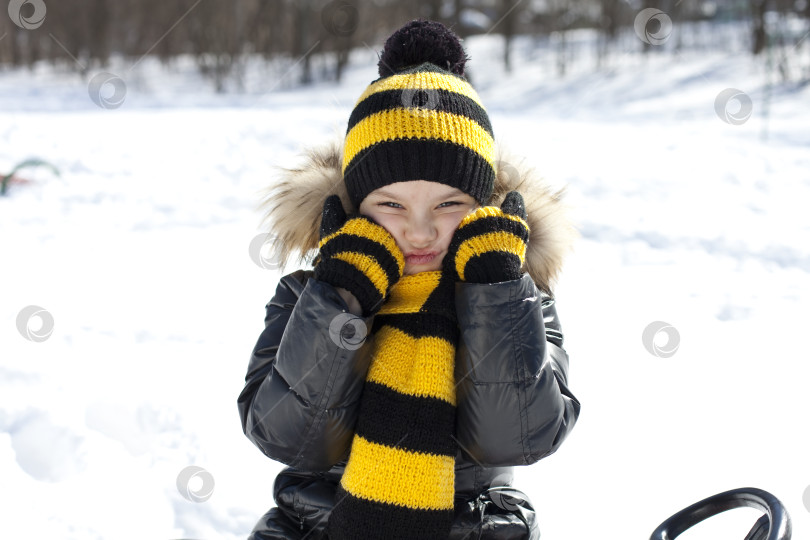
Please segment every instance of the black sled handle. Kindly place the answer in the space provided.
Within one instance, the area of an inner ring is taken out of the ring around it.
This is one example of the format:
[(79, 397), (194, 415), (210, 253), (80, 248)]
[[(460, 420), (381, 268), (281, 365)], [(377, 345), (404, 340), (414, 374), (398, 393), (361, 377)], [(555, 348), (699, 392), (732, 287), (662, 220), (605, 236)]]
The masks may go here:
[(790, 540), (792, 532), (790, 517), (783, 505), (775, 496), (761, 489), (748, 487), (735, 489), (711, 496), (688, 507), (675, 514), (662, 523), (653, 533), (650, 540), (673, 540), (685, 531), (708, 518), (728, 510), (741, 507), (751, 507), (763, 511), (764, 515), (758, 520), (744, 540)]

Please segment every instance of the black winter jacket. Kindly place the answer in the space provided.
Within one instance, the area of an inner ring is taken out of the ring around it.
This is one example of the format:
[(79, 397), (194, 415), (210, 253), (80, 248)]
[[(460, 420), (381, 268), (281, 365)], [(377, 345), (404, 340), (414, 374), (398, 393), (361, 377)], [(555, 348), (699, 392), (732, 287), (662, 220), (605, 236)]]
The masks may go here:
[[(538, 287), (528, 273), (517, 280), (494, 284), (456, 283), (456, 305), (460, 335), (455, 370), (457, 393), (456, 521), (450, 538), (539, 539), (534, 510), (525, 495), (510, 488), (513, 465), (529, 465), (556, 451), (576, 422), (581, 406), (567, 387), (568, 359), (553, 297)], [(265, 328), (253, 350), (238, 407), (244, 433), (265, 455), (288, 466), (278, 475), (273, 489), (276, 506), (264, 515), (255, 528), (250, 539), (322, 538), (337, 484), (345, 466), (363, 384), (370, 359), (370, 338), (359, 348), (340, 347), (330, 334), (330, 323), (349, 309), (333, 286), (313, 279), (311, 270), (299, 270), (283, 277), (266, 308)], [(367, 329), (374, 327), (372, 316), (365, 320)]]

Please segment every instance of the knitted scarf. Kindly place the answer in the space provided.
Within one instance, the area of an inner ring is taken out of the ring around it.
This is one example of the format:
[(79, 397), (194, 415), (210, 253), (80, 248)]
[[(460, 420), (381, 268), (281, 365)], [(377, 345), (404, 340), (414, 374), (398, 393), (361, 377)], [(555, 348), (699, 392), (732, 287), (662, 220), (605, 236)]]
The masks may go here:
[(458, 332), (455, 310), (454, 284), (451, 277), (437, 270), (404, 276), (392, 287), (389, 298), (375, 317), (372, 329), (372, 357), (359, 407), (358, 418), (347, 464), (340, 482), (327, 530), (330, 540), (408, 539), (448, 539), (454, 515), (455, 473), (455, 448), (454, 432), (456, 399), (454, 369)]

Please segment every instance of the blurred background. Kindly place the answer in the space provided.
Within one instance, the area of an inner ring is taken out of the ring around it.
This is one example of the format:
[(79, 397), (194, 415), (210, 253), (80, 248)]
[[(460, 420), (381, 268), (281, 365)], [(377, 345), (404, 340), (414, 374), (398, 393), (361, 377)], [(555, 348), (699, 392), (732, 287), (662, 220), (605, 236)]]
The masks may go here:
[[(545, 539), (646, 538), (667, 516), (709, 495), (748, 485), (767, 490), (783, 501), (794, 521), (794, 538), (810, 538), (810, 457), (807, 331), (810, 274), (810, 8), (807, 0), (633, 2), (621, 0), (260, 1), (256, 0), (10, 0), (0, 14), (0, 504), (0, 538), (243, 539), (272, 503), (272, 485), (281, 464), (267, 458), (242, 435), (236, 404), (253, 347), (264, 327), (265, 309), (282, 275), (305, 265), (280, 266), (276, 247), (262, 224), (261, 197), (280, 167), (296, 167), (307, 148), (343, 138), (353, 104), (376, 75), (384, 38), (418, 16), (444, 22), (460, 35), (470, 58), (466, 70), (492, 120), (503, 169), (535, 168), (564, 198), (580, 236), (554, 290), (570, 362), (569, 387), (583, 404), (579, 423), (557, 453), (515, 472), (515, 486), (530, 495)], [(687, 540), (742, 540), (759, 515), (756, 510), (733, 510), (681, 536)]]
[[(691, 22), (690, 31), (673, 33), (671, 46), (675, 51), (687, 44), (710, 49), (735, 47), (717, 28), (736, 21), (743, 52), (758, 56), (778, 46), (779, 61), (777, 68), (782, 79), (806, 80), (810, 71), (810, 48), (800, 34), (810, 16), (810, 3), (806, 0), (662, 0), (432, 0), (428, 1), (378, 0), (337, 1), (315, 0), (284, 1), (239, 0), (220, 2), (208, 0), (178, 0), (166, 3), (156, 0), (66, 0), (47, 4), (47, 19), (36, 14), (37, 2), (9, 1), (9, 10), (19, 3), (17, 24), (10, 16), (0, 21), (0, 65), (30, 67), (43, 62), (82, 73), (107, 66), (112, 54), (137, 59), (147, 56), (158, 59), (168, 68), (181, 55), (193, 58), (199, 70), (218, 91), (245, 89), (245, 62), (251, 58), (269, 61), (302, 59), (295, 74), (285, 79), (285, 85), (307, 84), (317, 80), (340, 80), (352, 49), (380, 42), (405, 20), (420, 17), (441, 21), (463, 38), (485, 33), (503, 36), (502, 61), (506, 70), (512, 69), (511, 46), (514, 36), (531, 36), (538, 40), (553, 40), (558, 75), (564, 75), (569, 65), (582, 61), (578, 45), (567, 38), (578, 30), (592, 29), (598, 37), (593, 43), (597, 68), (609, 56), (625, 49), (627, 35), (633, 36), (635, 16), (643, 9), (656, 9), (682, 24)], [(653, 18), (644, 26), (652, 35), (660, 31), (661, 21)], [(644, 52), (662, 43), (644, 43)], [(42, 24), (40, 32), (27, 31), (29, 27)]]

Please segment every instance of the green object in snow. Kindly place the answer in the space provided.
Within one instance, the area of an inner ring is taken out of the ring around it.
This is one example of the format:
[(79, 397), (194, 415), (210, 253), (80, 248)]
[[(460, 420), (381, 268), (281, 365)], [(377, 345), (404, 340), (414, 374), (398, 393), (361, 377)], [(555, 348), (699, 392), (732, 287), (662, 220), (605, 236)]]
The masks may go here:
[(16, 165), (8, 175), (0, 176), (0, 195), (5, 195), (7, 190), (8, 183), (17, 171), (27, 167), (44, 166), (48, 168), (58, 177), (60, 174), (57, 168), (51, 164), (43, 160), (36, 158), (28, 159)]

